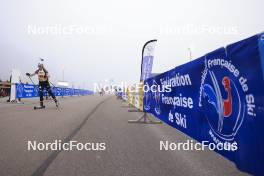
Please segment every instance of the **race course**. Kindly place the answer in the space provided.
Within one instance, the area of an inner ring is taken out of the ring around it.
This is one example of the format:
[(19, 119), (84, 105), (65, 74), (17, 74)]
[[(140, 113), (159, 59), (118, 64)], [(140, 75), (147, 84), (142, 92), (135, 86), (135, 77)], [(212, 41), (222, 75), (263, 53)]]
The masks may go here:
[[(210, 176), (217, 175), (221, 176), (226, 175), (248, 175), (239, 171), (234, 164), (218, 154), (210, 150), (200, 151), (191, 150), (189, 151), (160, 151), (160, 141), (185, 142), (190, 138), (184, 134), (165, 124), (130, 124), (127, 120), (136, 119), (143, 114), (139, 112), (128, 112), (127, 103), (117, 99), (113, 96), (108, 95), (104, 96), (94, 95), (88, 96), (59, 98), (61, 109), (56, 109), (54, 103), (50, 101), (46, 102), (46, 109), (37, 110), (33, 110), (33, 106), (38, 105), (38, 99), (24, 99), (24, 104), (7, 104), (4, 99), (0, 99), (0, 138), (1, 142), (0, 149), (0, 175), (6, 176), (25, 175), (31, 175), (60, 176), (64, 175), (93, 176), (166, 176), (180, 175), (191, 176), (197, 175)], [(56, 151), (49, 150), (45, 151), (28, 151), (27, 146), (28, 141), (35, 141), (42, 142), (52, 142), (55, 140), (62, 140), (63, 142), (76, 141), (83, 143), (92, 142), (102, 142), (106, 144), (106, 150), (102, 151)]]

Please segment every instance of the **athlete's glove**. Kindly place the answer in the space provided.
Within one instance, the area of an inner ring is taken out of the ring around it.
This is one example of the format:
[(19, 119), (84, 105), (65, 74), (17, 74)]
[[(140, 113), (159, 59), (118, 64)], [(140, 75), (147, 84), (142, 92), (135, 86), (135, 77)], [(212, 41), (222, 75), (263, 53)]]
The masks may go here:
[(26, 75), (30, 77), (30, 73), (26, 73)]

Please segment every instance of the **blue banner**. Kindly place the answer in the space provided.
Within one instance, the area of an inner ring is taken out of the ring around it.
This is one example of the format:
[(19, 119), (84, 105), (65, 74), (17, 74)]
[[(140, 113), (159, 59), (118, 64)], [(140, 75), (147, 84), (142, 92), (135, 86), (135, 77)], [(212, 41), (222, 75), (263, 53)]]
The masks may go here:
[[(39, 92), (38, 85), (26, 84), (16, 84), (16, 98), (30, 98), (37, 97), (39, 96)], [(93, 94), (93, 91), (80, 89), (66, 88), (56, 87), (52, 87), (52, 92), (53, 92), (55, 96), (78, 96), (89, 95)], [(48, 95), (47, 91), (45, 90), (44, 89), (44, 94), (45, 96)]]
[(181, 131), (200, 142), (205, 141), (216, 144), (225, 144), (227, 147), (223, 150), (214, 149), (219, 153), (235, 163), (240, 170), (256, 175), (264, 175), (264, 140), (263, 136), (264, 132), (264, 83), (263, 79), (264, 55), (264, 44), (263, 33), (216, 50), (203, 56), (193, 61), (156, 76), (145, 81), (143, 85), (153, 89), (145, 93), (144, 98), (144, 110), (152, 114), (171, 126)]

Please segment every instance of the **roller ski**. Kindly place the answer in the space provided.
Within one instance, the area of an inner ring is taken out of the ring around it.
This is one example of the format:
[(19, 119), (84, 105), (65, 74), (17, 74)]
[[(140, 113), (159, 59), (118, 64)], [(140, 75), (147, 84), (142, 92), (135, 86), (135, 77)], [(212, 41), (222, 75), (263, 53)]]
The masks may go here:
[(45, 106), (34, 106), (34, 110), (45, 109)]

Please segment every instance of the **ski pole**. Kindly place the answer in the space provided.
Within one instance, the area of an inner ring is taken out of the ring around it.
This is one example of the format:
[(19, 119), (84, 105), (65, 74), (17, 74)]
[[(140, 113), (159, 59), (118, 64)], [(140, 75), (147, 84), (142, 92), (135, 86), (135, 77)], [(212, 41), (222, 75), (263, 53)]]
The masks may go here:
[(36, 85), (33, 81), (30, 76), (28, 76), (34, 86), (36, 86)]
[(55, 86), (50, 80), (49, 82), (54, 88)]
[(29, 78), (33, 85), (39, 89), (39, 88), (34, 82), (29, 75), (30, 74), (26, 74)]

